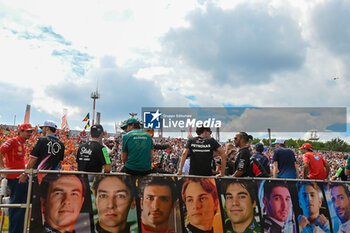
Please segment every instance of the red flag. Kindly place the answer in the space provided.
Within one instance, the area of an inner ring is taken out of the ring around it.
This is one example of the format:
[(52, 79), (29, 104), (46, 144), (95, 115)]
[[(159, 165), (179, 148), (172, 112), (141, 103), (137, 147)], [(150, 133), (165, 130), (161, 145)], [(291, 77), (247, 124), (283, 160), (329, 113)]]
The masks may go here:
[(30, 107), (32, 106), (28, 105), (27, 104), (26, 109), (24, 121), (24, 123), (29, 123), (30, 115)]
[(192, 127), (189, 127), (189, 132), (188, 137), (192, 137)]
[(63, 130), (68, 129), (69, 131), (69, 126), (67, 120), (67, 110), (66, 107), (63, 111), (63, 113), (61, 125), (61, 129)]
[(62, 116), (61, 129), (65, 129), (66, 127), (66, 115), (64, 115)]

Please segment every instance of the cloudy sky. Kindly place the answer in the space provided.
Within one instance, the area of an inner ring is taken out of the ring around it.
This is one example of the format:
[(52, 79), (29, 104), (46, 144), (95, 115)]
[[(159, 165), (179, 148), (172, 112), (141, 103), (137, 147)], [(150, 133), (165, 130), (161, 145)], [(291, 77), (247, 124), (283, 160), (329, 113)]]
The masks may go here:
[[(231, 0), (214, 1), (170, 0), (122, 1), (113, 0), (95, 1), (78, 0), (72, 1), (0, 1), (0, 124), (23, 123), (26, 104), (32, 107), (30, 121), (34, 126), (49, 118), (60, 124), (64, 108), (68, 110), (68, 123), (72, 129), (82, 129), (85, 125), (82, 120), (88, 112), (92, 113), (91, 92), (98, 88), (101, 98), (97, 101), (96, 110), (101, 113), (101, 123), (110, 132), (114, 132), (114, 124), (129, 117), (129, 112), (141, 113), (141, 107), (182, 107), (199, 106), (203, 107), (244, 106), (271, 107), (349, 107), (350, 97), (350, 25), (350, 2), (343, 0), (260, 0), (245, 1)], [(348, 140), (349, 133), (320, 135), (325, 139), (337, 136)]]

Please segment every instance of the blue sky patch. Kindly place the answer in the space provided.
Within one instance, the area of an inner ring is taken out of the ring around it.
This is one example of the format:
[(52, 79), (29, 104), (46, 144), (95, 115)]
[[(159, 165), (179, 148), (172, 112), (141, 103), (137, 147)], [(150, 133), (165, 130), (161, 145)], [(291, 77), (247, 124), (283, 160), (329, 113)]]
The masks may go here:
[(60, 43), (68, 46), (72, 44), (72, 43), (66, 40), (63, 36), (59, 34), (54, 32), (51, 26), (42, 26), (44, 27), (39, 27), (40, 30), (45, 34), (47, 34), (53, 37), (56, 41)]
[(196, 97), (192, 95), (188, 96), (186, 96), (184, 97), (190, 100), (195, 101), (196, 99)]
[(70, 63), (73, 72), (78, 75), (83, 76), (85, 73), (87, 63), (91, 61), (94, 58), (86, 53), (83, 53), (77, 50), (74, 50), (64, 49), (62, 50), (55, 50), (52, 52), (52, 56), (57, 56), (61, 58), (64, 62)]

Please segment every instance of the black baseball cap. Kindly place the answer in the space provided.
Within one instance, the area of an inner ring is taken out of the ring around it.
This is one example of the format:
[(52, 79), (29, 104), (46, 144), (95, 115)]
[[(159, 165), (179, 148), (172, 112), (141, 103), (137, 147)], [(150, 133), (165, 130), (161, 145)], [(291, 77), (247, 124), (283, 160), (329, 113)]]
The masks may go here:
[(99, 135), (104, 132), (104, 130), (102, 126), (103, 125), (96, 124), (98, 125), (94, 125), (90, 128), (90, 132), (91, 134), (95, 134)]

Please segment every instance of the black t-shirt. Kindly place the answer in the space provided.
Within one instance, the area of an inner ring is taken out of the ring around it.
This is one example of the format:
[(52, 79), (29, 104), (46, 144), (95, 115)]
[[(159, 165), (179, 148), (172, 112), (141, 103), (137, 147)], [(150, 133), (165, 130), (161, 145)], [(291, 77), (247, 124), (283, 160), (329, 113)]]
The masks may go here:
[[(44, 228), (45, 229), (41, 232), (44, 233), (61, 233), (60, 231), (50, 226), (45, 223)], [(74, 230), (70, 233), (75, 233), (76, 231)], [(68, 231), (65, 233), (69, 233)]]
[(249, 176), (250, 158), (251, 155), (249, 150), (248, 147), (244, 147), (239, 150), (236, 158), (234, 167), (235, 171), (239, 170), (243, 170), (244, 172), (244, 174), (240, 177)]
[(212, 229), (208, 231), (202, 230), (194, 226), (189, 223), (186, 228), (187, 233), (213, 233), (213, 227)]
[(57, 137), (50, 135), (46, 136), (43, 136), (38, 138), (36, 143), (33, 148), (31, 152), (31, 157), (37, 158), (37, 161), (33, 168), (35, 169), (44, 170), (57, 170), (58, 168), (59, 163), (63, 160), (64, 156), (65, 147), (63, 143), (57, 139)]
[(190, 161), (190, 169), (189, 174), (192, 175), (211, 176), (212, 174), (211, 164), (213, 157), (213, 152), (217, 150), (220, 146), (220, 144), (213, 138), (194, 137), (189, 139), (185, 147), (188, 148), (191, 154)]
[(105, 156), (107, 156), (108, 157), (108, 153), (106, 148), (100, 143), (96, 141), (90, 141), (86, 143), (81, 145), (77, 151), (76, 160), (78, 164), (78, 170), (80, 171), (93, 172), (101, 172), (102, 170), (103, 165), (108, 164), (110, 164), (109, 159), (109, 158), (107, 162)]
[[(97, 222), (95, 228), (96, 233), (111, 233), (111, 232), (106, 230), (101, 227), (99, 222)], [(128, 222), (126, 226), (124, 229), (124, 230), (119, 231), (119, 233), (130, 233), (130, 225)]]

